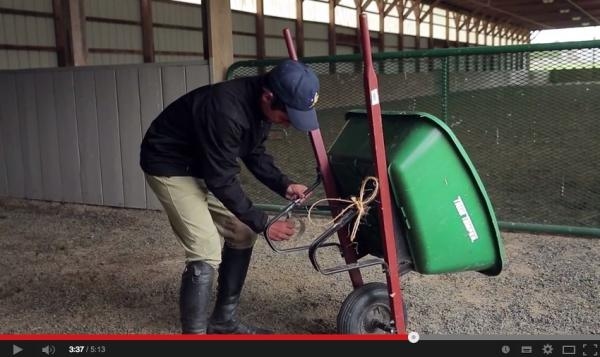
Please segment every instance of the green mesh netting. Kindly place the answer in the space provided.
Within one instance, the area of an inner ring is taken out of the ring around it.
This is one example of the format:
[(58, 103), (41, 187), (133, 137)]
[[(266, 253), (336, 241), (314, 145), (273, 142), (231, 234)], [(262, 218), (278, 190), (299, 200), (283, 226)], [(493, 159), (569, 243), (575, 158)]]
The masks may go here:
[[(476, 167), (485, 185), (499, 220), (513, 222), (593, 227), (600, 227), (600, 59), (600, 48), (595, 40), (594, 47), (556, 50), (519, 51), (503, 53), (407, 58), (388, 56), (384, 59), (375, 61), (382, 110), (400, 110), (428, 112), (447, 122), (462, 143)], [(335, 57), (308, 63), (319, 74), (321, 89), (317, 109), (325, 145), (329, 147), (344, 124), (344, 113), (350, 109), (364, 109), (362, 62), (358, 56), (352, 61), (339, 62)], [(275, 128), (267, 145), (280, 167), (294, 179), (307, 184), (315, 179), (315, 161), (308, 136), (291, 129)], [(256, 181), (247, 171), (243, 171), (242, 180), (255, 203), (282, 204), (283, 200)], [(230, 78), (253, 75), (272, 68), (257, 61), (233, 65)], [(321, 189), (315, 196), (325, 197)]]

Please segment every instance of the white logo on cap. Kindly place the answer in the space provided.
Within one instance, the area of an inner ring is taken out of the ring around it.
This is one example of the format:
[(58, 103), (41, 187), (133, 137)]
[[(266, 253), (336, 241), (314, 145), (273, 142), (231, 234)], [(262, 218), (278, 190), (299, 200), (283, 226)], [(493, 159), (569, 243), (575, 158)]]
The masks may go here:
[(309, 108), (313, 108), (316, 104), (318, 100), (319, 96), (318, 92), (315, 92), (315, 94), (311, 101), (311, 103), (309, 107)]

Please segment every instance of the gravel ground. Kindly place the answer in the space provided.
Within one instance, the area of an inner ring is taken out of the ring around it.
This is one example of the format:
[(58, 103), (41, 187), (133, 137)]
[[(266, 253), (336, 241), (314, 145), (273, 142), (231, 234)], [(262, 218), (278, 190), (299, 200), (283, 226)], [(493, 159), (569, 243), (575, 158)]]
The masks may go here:
[[(172, 234), (163, 212), (7, 199), (0, 200), (0, 333), (179, 333), (177, 300), (183, 255)], [(401, 283), (408, 313), (407, 329), (422, 334), (502, 334), (563, 335), (600, 334), (600, 239), (503, 233), (508, 265), (499, 276), (490, 277), (474, 272), (439, 275), (422, 275), (412, 272), (402, 277)], [(264, 241), (259, 240), (241, 303), (242, 318), (250, 322), (275, 329), (279, 333), (303, 334), (336, 333), (336, 316), (343, 301), (352, 289), (347, 273), (325, 276), (313, 269), (305, 252), (285, 255), (273, 253)], [(362, 269), (364, 281), (385, 281), (385, 276), (378, 267)], [(308, 226), (307, 233), (295, 241), (309, 240), (323, 229)], [(322, 262), (334, 264), (337, 258), (324, 256)]]

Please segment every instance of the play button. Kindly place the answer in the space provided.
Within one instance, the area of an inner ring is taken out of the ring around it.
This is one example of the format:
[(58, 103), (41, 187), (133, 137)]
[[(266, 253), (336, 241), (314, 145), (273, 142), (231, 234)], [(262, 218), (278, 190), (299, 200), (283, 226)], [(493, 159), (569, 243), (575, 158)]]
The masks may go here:
[(18, 346), (13, 344), (13, 356), (17, 354), (22, 351), (24, 350), (22, 348)]

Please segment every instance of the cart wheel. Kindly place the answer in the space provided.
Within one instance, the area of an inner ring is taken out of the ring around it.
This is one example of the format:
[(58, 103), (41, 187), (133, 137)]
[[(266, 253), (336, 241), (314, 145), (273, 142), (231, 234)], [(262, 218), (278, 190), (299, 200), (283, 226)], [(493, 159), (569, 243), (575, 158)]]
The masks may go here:
[[(392, 318), (391, 310), (389, 306), (389, 300), (387, 284), (379, 282), (370, 282), (356, 289), (351, 293), (347, 297), (343, 302), (337, 317), (337, 326), (339, 334), (383, 334), (391, 332), (390, 322)], [(405, 322), (406, 326), (406, 309), (403, 302)]]

